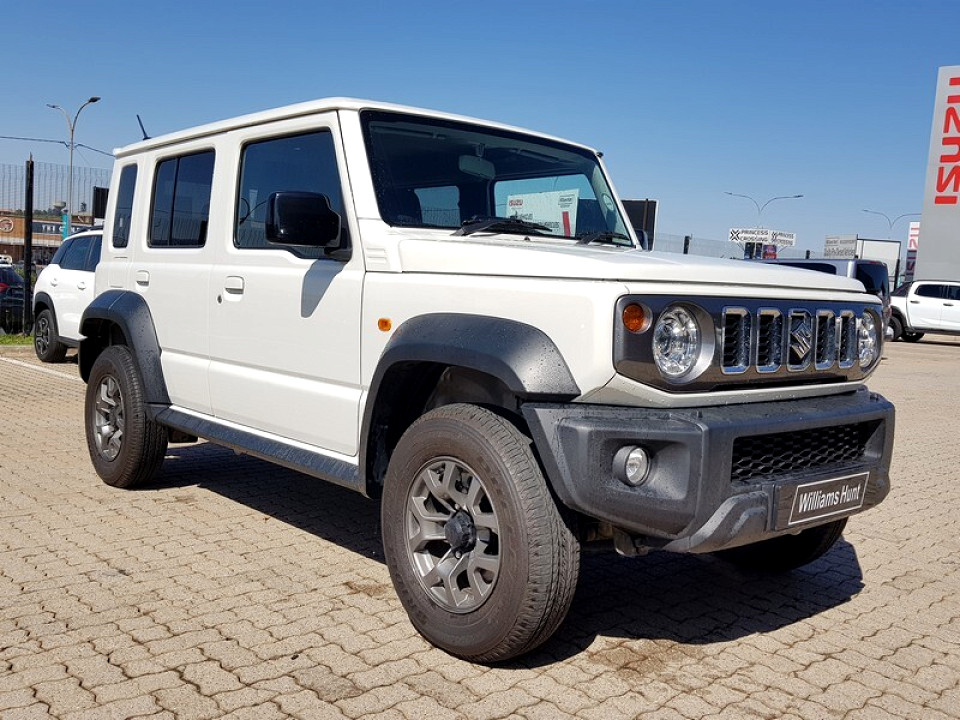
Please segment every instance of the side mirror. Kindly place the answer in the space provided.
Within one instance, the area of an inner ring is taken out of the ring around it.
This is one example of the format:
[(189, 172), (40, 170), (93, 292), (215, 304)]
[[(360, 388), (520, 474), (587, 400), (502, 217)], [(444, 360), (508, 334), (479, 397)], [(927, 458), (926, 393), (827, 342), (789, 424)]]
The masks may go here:
[(265, 230), (267, 242), (285, 245), (332, 248), (339, 247), (341, 228), (341, 216), (331, 208), (329, 198), (325, 195), (317, 193), (289, 191), (274, 192), (268, 198), (266, 211)]

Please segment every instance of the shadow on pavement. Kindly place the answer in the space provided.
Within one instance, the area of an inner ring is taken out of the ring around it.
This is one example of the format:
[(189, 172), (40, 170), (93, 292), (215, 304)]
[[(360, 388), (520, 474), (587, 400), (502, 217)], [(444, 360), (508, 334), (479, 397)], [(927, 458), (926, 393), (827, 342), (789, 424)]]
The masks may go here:
[[(655, 553), (639, 558), (623, 558), (615, 554), (584, 554), (576, 597), (565, 622), (550, 641), (540, 649), (516, 662), (515, 666), (532, 667), (547, 665), (583, 653), (599, 637), (664, 641), (649, 644), (649, 656), (619, 646), (611, 657), (602, 651), (590, 656), (598, 661), (639, 669), (652, 663), (663, 664), (671, 652), (689, 657), (701, 647), (783, 628), (847, 602), (863, 588), (862, 574), (854, 547), (842, 539), (826, 556), (799, 570), (771, 577), (746, 572), (714, 557)], [(196, 485), (310, 533), (315, 536), (382, 563), (378, 503), (347, 490), (211, 444), (171, 447), (158, 480), (140, 491)]]

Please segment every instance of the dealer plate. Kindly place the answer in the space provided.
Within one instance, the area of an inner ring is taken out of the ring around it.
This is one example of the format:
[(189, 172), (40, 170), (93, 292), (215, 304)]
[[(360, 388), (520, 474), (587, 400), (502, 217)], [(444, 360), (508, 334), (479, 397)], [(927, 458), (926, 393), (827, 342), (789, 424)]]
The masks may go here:
[(802, 484), (794, 487), (787, 524), (789, 526), (846, 514), (861, 508), (864, 502), (867, 481), (869, 476), (868, 471), (830, 479)]

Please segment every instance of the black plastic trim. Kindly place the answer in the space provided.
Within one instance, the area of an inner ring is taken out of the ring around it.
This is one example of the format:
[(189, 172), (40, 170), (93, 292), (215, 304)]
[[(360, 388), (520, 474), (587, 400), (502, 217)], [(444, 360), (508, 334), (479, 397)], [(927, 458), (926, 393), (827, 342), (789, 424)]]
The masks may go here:
[(81, 377), (86, 381), (97, 355), (112, 341), (104, 326), (116, 326), (123, 335), (124, 340), (131, 349), (138, 364), (143, 382), (146, 402), (150, 404), (170, 405), (170, 401), (165, 384), (160, 359), (161, 353), (149, 307), (143, 297), (131, 291), (123, 290), (108, 290), (94, 298), (83, 314), (80, 327), (81, 333), (84, 337), (79, 346), (79, 363)]
[(549, 337), (538, 328), (512, 320), (494, 317), (451, 313), (436, 313), (414, 317), (398, 327), (384, 349), (372, 379), (364, 411), (360, 439), (360, 468), (368, 469), (369, 441), (382, 384), (390, 369), (403, 364), (427, 363), (435, 365), (468, 368), (497, 378), (520, 400), (566, 402), (578, 397), (581, 393), (561, 353)]
[(278, 440), (265, 438), (255, 433), (221, 424), (211, 419), (200, 418), (169, 407), (157, 409), (155, 416), (156, 422), (187, 434), (203, 438), (214, 443), (344, 487), (359, 492), (364, 492), (363, 483), (356, 465), (288, 444)]
[[(778, 498), (784, 495), (783, 488), (838, 473), (840, 468), (815, 468), (745, 483), (731, 483), (732, 446), (736, 437), (788, 432), (853, 423), (876, 422), (876, 430), (868, 443), (863, 461), (844, 464), (842, 472), (869, 472), (863, 510), (877, 504), (887, 495), (894, 429), (894, 407), (883, 398), (864, 389), (853, 393), (800, 400), (672, 410), (573, 404), (525, 404), (522, 410), (551, 483), (560, 500), (572, 509), (644, 539), (646, 545), (681, 552), (707, 552), (772, 537), (783, 532), (775, 527)], [(646, 481), (634, 489), (618, 479), (613, 462), (616, 452), (628, 445), (642, 445), (652, 457), (652, 468)]]

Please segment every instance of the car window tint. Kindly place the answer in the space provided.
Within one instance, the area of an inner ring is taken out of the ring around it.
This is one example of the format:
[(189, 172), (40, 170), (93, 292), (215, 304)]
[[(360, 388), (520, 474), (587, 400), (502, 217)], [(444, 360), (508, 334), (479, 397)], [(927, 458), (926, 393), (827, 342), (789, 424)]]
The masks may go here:
[(68, 238), (62, 242), (60, 246), (54, 254), (49, 264), (59, 265), (63, 257), (74, 242), (74, 238)]
[(23, 280), (17, 272), (11, 268), (0, 268), (0, 283), (11, 286), (19, 286), (23, 284)]
[(92, 239), (84, 268), (83, 269), (90, 272), (95, 271), (96, 267), (100, 260), (102, 235), (94, 235)]
[(87, 256), (90, 246), (93, 237), (88, 235), (76, 238), (59, 263), (61, 268), (65, 270), (81, 270), (85, 269)]
[(953, 301), (957, 301), (960, 300), (960, 285), (952, 285), (946, 287), (946, 298)]
[(149, 242), (150, 247), (202, 247), (205, 243), (214, 164), (214, 151), (207, 151), (163, 160), (158, 166), (154, 186), (154, 195), (151, 216)]
[(923, 284), (918, 287), (915, 294), (918, 296), (936, 298), (942, 297), (942, 292), (943, 286), (936, 284)]
[(130, 165), (122, 168), (118, 189), (117, 203), (115, 209), (113, 229), (113, 246), (119, 248), (125, 248), (129, 241), (130, 225), (132, 218), (133, 203), (137, 174), (137, 165)]
[(856, 270), (856, 279), (863, 283), (867, 292), (873, 293), (885, 298), (888, 296), (888, 277), (885, 265), (871, 264), (858, 264)]
[[(266, 239), (265, 224), (268, 201), (272, 193), (290, 191), (323, 194), (328, 198), (331, 209), (341, 216), (341, 233), (347, 232), (340, 178), (332, 134), (328, 131), (322, 130), (304, 134), (274, 138), (248, 144), (243, 148), (234, 241), (237, 248), (270, 248), (292, 252), (302, 257), (318, 258), (324, 255), (323, 248), (292, 247), (271, 245)], [(348, 239), (343, 235), (340, 247), (348, 246)]]

